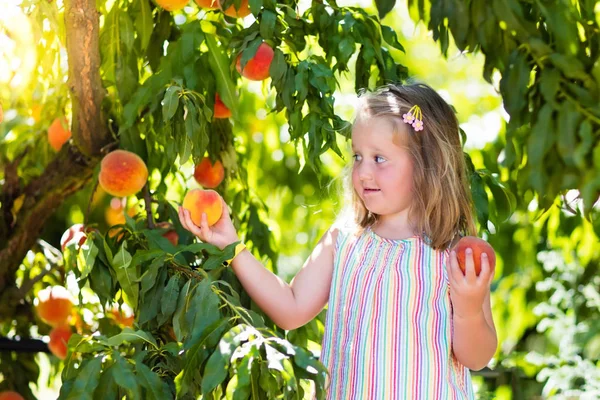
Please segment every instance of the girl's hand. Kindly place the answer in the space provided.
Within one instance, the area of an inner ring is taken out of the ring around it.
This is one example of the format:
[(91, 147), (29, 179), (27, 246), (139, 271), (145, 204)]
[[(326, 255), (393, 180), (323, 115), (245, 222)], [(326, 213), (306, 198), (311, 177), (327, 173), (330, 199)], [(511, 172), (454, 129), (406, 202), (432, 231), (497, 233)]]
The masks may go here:
[(183, 227), (198, 237), (201, 241), (212, 244), (218, 247), (222, 250), (226, 246), (239, 240), (239, 239), (230, 217), (227, 205), (222, 197), (223, 211), (219, 220), (212, 226), (208, 226), (206, 213), (202, 214), (200, 227), (193, 222), (189, 211), (181, 206), (179, 207), (178, 212), (179, 218)]
[(481, 254), (481, 270), (478, 277), (475, 272), (473, 254), (472, 249), (466, 248), (466, 260), (465, 273), (464, 275), (459, 265), (457, 256), (455, 251), (451, 251), (450, 256), (450, 262), (447, 263), (447, 269), (450, 286), (450, 293), (454, 314), (463, 318), (471, 318), (483, 313), (483, 304), (485, 297), (489, 291), (494, 274), (490, 267), (487, 255), (484, 253)]

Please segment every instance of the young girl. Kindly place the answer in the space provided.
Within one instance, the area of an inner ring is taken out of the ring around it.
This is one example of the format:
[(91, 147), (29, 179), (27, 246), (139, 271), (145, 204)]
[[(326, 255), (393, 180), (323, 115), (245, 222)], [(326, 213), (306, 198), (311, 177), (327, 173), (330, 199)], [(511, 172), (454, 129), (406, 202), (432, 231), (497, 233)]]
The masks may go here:
[[(450, 399), (474, 399), (469, 369), (482, 369), (496, 352), (497, 340), (490, 304), (490, 283), (494, 275), (484, 254), (481, 259), (482, 271), (476, 276), (472, 251), (467, 250), (466, 273), (461, 272), (453, 247), (461, 236), (476, 234), (456, 116), (450, 106), (431, 88), (421, 83), (401, 86), (390, 85), (362, 97), (352, 132), (353, 163), (351, 171), (353, 219), (336, 224), (327, 231), (295, 278), (288, 284), (268, 270), (246, 249), (239, 252), (231, 264), (242, 285), (259, 307), (281, 328), (291, 330), (306, 324), (328, 304), (321, 359), (329, 372), (328, 400)], [(209, 227), (204, 216), (199, 228), (192, 222), (188, 211), (180, 207), (179, 216), (183, 226), (202, 240), (222, 248), (239, 240), (227, 210), (214, 226)]]

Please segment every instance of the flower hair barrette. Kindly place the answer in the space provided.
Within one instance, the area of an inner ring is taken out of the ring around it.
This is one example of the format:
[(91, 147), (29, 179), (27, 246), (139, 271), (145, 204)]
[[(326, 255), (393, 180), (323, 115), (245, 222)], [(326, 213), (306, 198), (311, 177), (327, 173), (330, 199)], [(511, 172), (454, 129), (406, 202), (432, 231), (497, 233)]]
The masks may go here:
[(419, 131), (423, 130), (423, 119), (421, 110), (418, 105), (414, 105), (406, 114), (403, 114), (403, 121), (413, 127), (415, 131)]

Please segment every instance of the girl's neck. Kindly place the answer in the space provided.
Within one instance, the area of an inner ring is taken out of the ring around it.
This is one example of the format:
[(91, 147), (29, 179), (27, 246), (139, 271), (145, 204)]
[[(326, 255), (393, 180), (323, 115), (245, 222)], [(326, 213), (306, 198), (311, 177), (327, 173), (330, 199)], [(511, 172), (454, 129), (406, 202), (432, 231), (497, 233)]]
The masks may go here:
[(385, 223), (387, 222), (379, 220), (375, 222), (371, 228), (378, 236), (388, 239), (393, 240), (401, 240), (409, 238), (414, 237), (416, 234), (413, 228), (410, 224), (406, 223), (402, 224), (392, 224), (391, 222)]

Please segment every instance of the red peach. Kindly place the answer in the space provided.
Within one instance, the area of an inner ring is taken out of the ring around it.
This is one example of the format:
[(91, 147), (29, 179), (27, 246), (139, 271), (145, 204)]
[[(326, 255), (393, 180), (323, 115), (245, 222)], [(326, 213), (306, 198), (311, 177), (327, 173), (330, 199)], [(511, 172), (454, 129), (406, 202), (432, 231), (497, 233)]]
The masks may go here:
[(231, 110), (223, 103), (220, 97), (217, 92), (215, 95), (214, 114), (214, 118), (219, 119), (228, 118), (232, 116)]
[(197, 182), (205, 188), (215, 188), (223, 181), (225, 172), (222, 164), (218, 159), (213, 165), (209, 157), (204, 157), (200, 163), (195, 167), (194, 173), (194, 177)]
[(240, 74), (248, 79), (258, 81), (263, 80), (269, 77), (269, 69), (274, 56), (274, 52), (272, 48), (265, 43), (260, 44), (254, 57), (247, 62), (242, 72), (241, 65), (241, 53), (238, 55), (236, 63), (236, 69)]
[(72, 334), (71, 328), (66, 325), (62, 325), (56, 327), (49, 333), (50, 339), (48, 346), (50, 350), (54, 355), (63, 360), (66, 358), (68, 349), (67, 344)]
[(481, 254), (483, 253), (487, 254), (490, 268), (493, 271), (495, 267), (496, 259), (495, 253), (491, 245), (484, 240), (473, 236), (466, 236), (460, 239), (455, 249), (461, 270), (465, 273), (466, 269), (466, 249), (471, 247), (473, 254), (474, 266), (476, 275), (479, 275), (481, 268)]
[(99, 175), (99, 183), (106, 192), (114, 196), (123, 197), (129, 196), (139, 192), (146, 183), (148, 176), (148, 170), (143, 160), (137, 154), (124, 150), (115, 150), (105, 156), (101, 162), (101, 169)]
[(65, 117), (61, 117), (55, 119), (52, 123), (48, 129), (48, 140), (51, 146), (55, 151), (59, 151), (64, 144), (68, 141), (71, 136), (71, 132), (67, 121)]
[(19, 393), (12, 391), (4, 391), (0, 393), (0, 400), (24, 400), (24, 399)]
[(76, 243), (76, 249), (78, 250), (85, 242), (87, 237), (85, 228), (83, 224), (74, 224), (64, 232), (60, 240), (61, 245), (61, 249), (64, 253), (66, 247), (72, 243)]
[(169, 240), (174, 246), (177, 246), (179, 237), (172, 224), (168, 223), (170, 222), (163, 221), (158, 223), (157, 226), (158, 227), (162, 229), (167, 229), (167, 231), (166, 232), (162, 234), (162, 236)]
[(209, 227), (210, 226), (214, 225), (221, 217), (223, 210), (221, 197), (216, 191), (212, 190), (193, 189), (187, 192), (183, 201), (183, 207), (189, 211), (193, 222), (199, 226), (201, 222), (202, 213), (206, 213)]
[(36, 308), (36, 310), (39, 316), (43, 321), (52, 326), (57, 326), (65, 323), (71, 315), (71, 312), (73, 305), (65, 288), (61, 286), (55, 286), (41, 290), (38, 294), (38, 298), (39, 302)]

